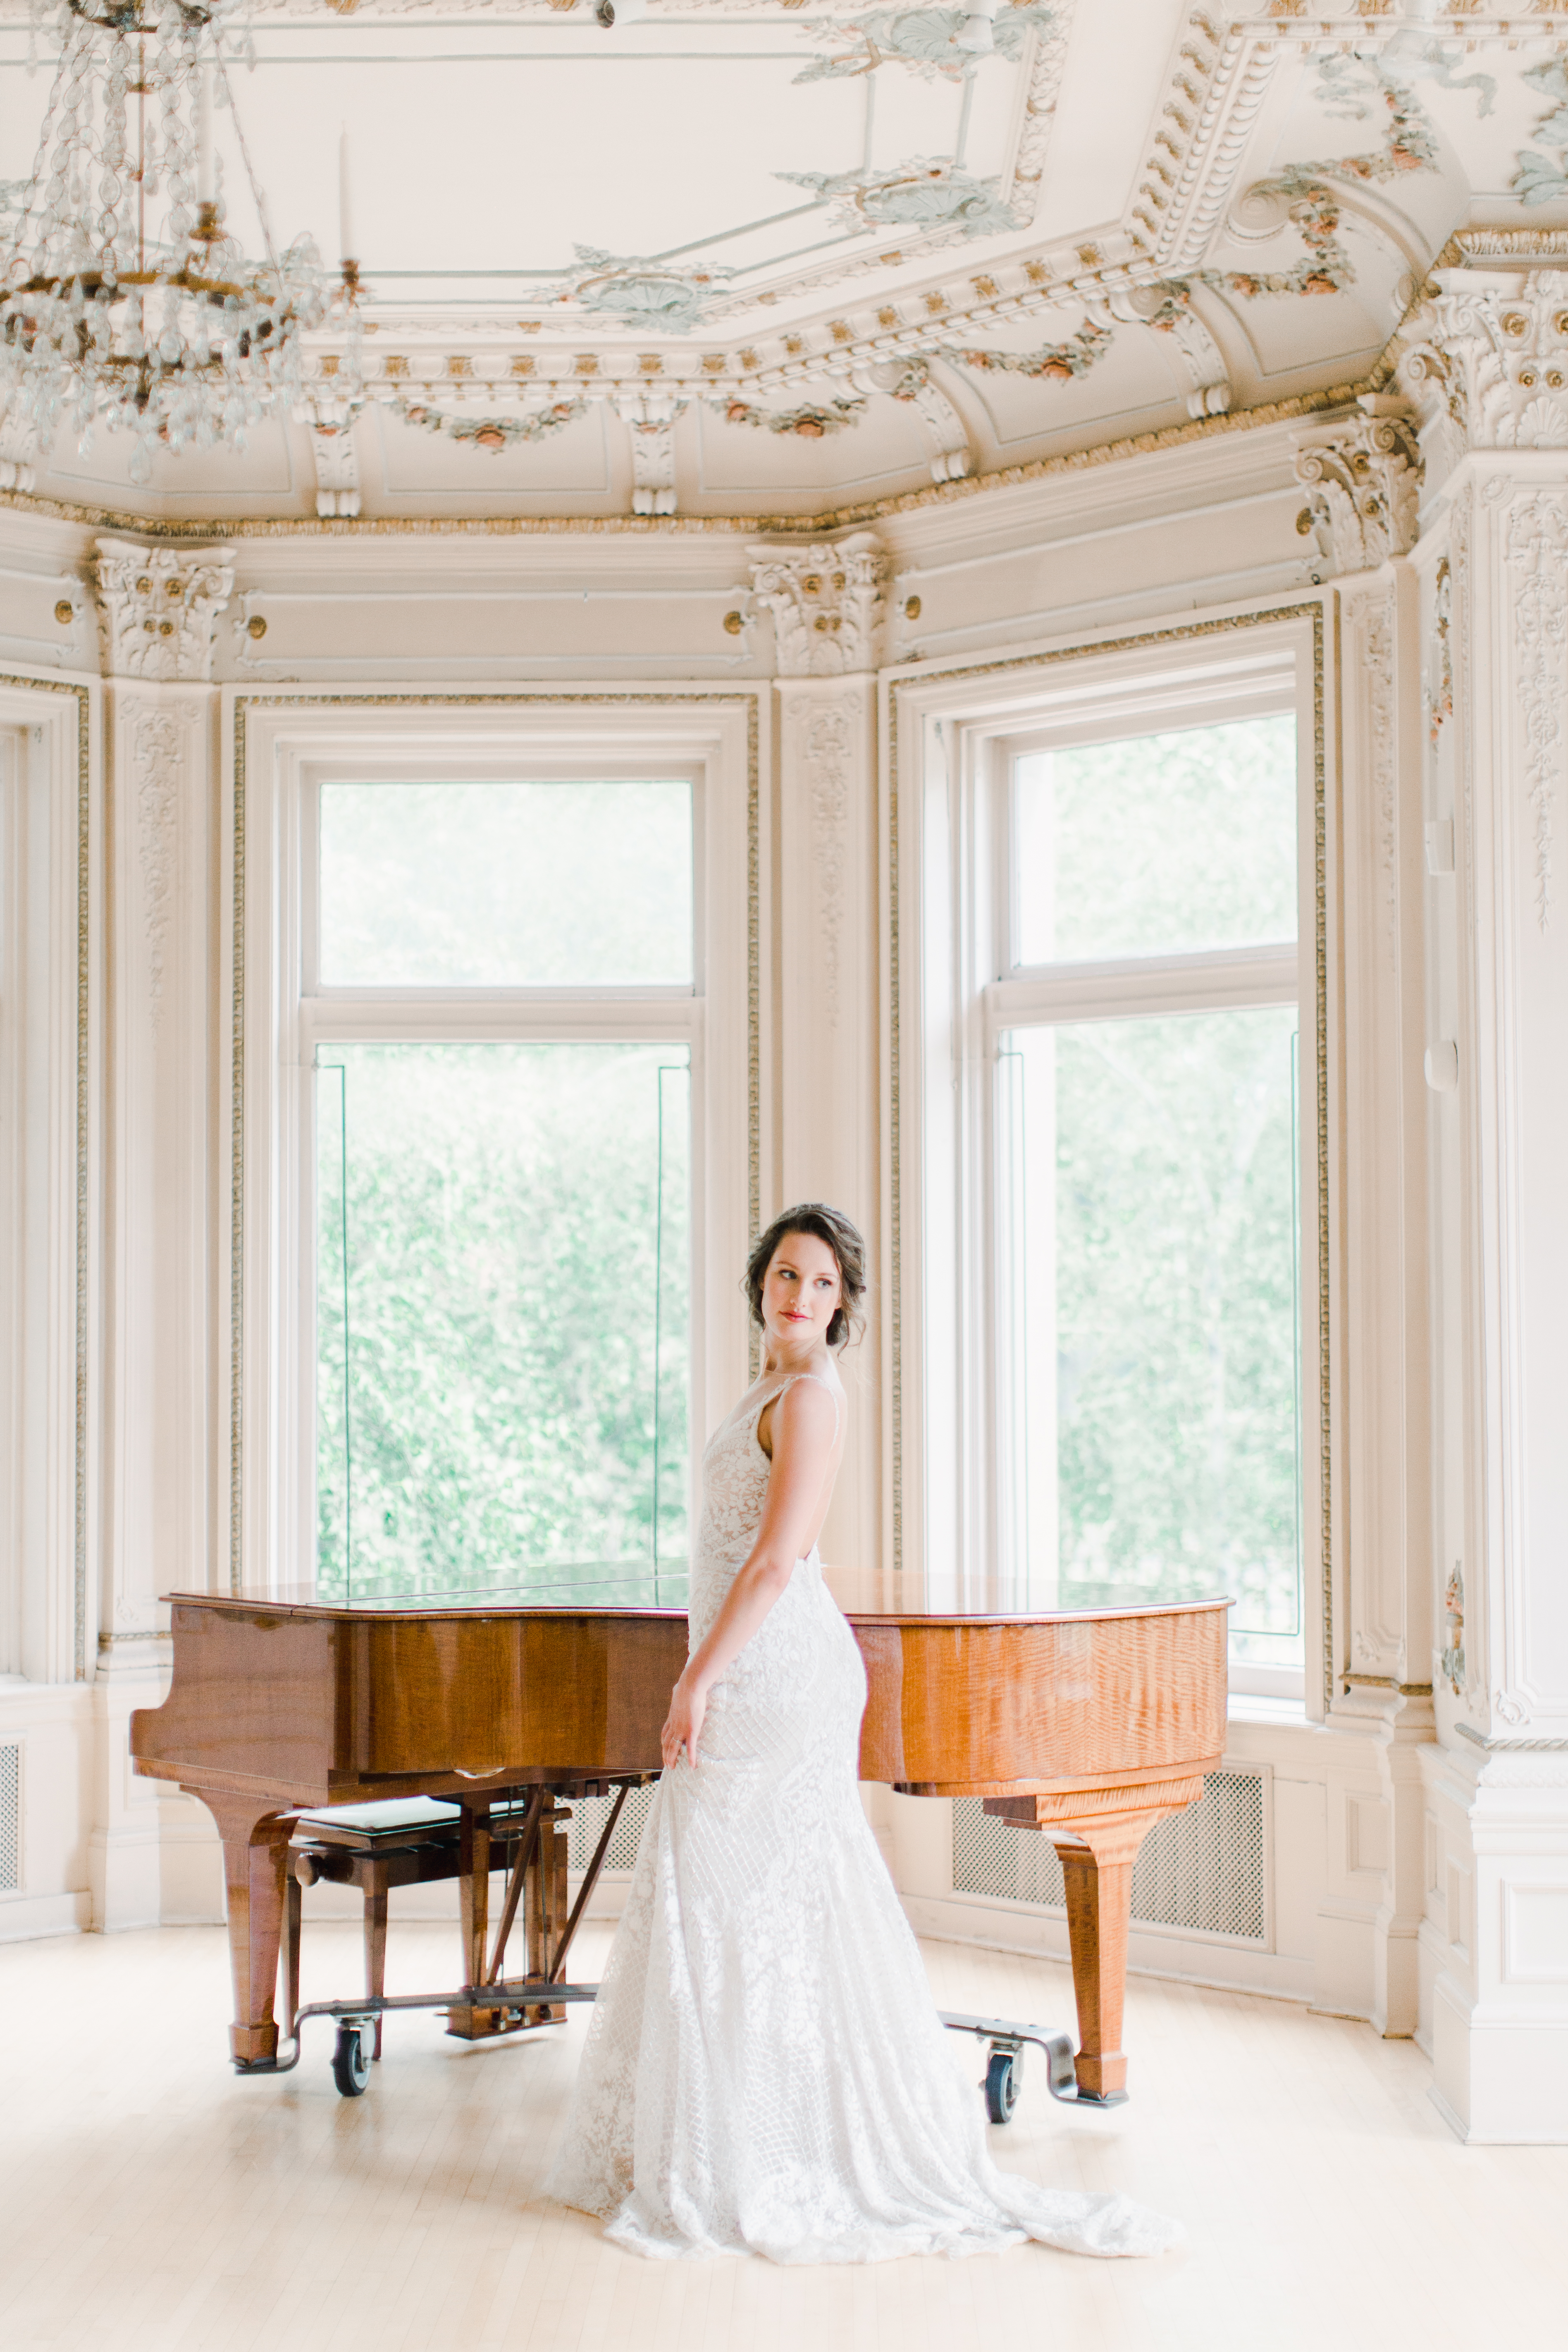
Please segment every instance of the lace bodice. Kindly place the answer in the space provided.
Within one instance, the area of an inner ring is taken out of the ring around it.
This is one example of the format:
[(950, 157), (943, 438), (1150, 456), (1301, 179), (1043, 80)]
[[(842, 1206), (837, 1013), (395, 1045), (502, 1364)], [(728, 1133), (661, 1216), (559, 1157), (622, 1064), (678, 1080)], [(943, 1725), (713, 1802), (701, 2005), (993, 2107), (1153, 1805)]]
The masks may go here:
[(689, 1605), (691, 1646), (694, 1650), (710, 1630), (736, 1574), (752, 1549), (763, 1513), (772, 1465), (759, 1441), (758, 1425), (763, 1412), (798, 1379), (816, 1380), (833, 1396), (837, 1423), (838, 1399), (830, 1383), (815, 1373), (790, 1374), (731, 1413), (710, 1438), (702, 1456), (702, 1503), (692, 1561)]

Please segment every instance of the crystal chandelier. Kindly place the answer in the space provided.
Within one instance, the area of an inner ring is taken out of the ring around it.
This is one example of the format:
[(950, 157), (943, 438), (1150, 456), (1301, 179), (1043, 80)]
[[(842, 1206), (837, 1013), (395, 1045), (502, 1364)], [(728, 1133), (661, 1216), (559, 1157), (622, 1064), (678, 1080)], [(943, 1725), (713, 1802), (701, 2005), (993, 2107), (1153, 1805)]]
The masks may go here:
[[(63, 415), (88, 447), (95, 422), (133, 433), (132, 479), (148, 480), (155, 447), (244, 446), (248, 425), (301, 399), (300, 333), (323, 320), (329, 303), (316, 246), (301, 237), (279, 257), (233, 103), (222, 37), (226, 0), (66, 0), (58, 14), (63, 49), (47, 101), (33, 176), (0, 262), (0, 392), (12, 419), (35, 425), (46, 447)], [(264, 242), (265, 259), (252, 265), (226, 226), (220, 162), (215, 171), (212, 119), (214, 102), (227, 109)]]

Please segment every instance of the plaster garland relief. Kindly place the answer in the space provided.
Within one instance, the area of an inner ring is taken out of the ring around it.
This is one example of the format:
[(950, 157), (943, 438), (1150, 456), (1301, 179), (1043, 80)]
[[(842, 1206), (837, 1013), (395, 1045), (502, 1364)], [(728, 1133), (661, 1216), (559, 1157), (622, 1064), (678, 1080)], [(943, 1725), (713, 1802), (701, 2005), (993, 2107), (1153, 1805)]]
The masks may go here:
[(1296, 436), (1295, 475), (1308, 493), (1308, 502), (1298, 519), (1298, 531), (1314, 537), (1324, 564), (1331, 573), (1347, 574), (1375, 568), (1390, 558), (1408, 553), (1416, 537), (1423, 464), (1407, 408), (1403, 401), (1374, 394), (1363, 397), (1352, 413)]
[(105, 674), (160, 683), (209, 681), (216, 620), (233, 588), (232, 550), (226, 547), (188, 552), (102, 537), (97, 542), (96, 574)]
[(876, 638), (887, 562), (875, 533), (855, 532), (837, 541), (785, 551), (763, 546), (752, 550), (752, 596), (769, 613), (774, 625), (777, 675), (786, 677), (832, 676), (868, 670), (876, 667)]

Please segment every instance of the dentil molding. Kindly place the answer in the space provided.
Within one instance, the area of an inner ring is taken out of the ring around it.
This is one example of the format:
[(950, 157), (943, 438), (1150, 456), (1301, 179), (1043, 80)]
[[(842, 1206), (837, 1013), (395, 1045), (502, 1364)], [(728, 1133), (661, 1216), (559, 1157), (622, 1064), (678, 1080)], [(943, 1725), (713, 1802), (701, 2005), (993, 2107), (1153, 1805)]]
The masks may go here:
[(875, 668), (876, 639), (886, 561), (876, 534), (858, 531), (837, 541), (785, 551), (763, 547), (752, 550), (752, 595), (774, 621), (777, 674), (783, 677), (835, 676)]
[(227, 546), (188, 552), (102, 537), (97, 541), (96, 578), (105, 672), (110, 676), (161, 683), (205, 681), (211, 678), (216, 622), (233, 588), (232, 551)]
[(1326, 570), (1344, 575), (1374, 569), (1389, 558), (1408, 553), (1416, 535), (1422, 474), (1421, 451), (1405, 403), (1373, 394), (1361, 397), (1352, 412), (1296, 436), (1295, 475), (1307, 493), (1307, 503), (1297, 521), (1300, 533), (1314, 536)]

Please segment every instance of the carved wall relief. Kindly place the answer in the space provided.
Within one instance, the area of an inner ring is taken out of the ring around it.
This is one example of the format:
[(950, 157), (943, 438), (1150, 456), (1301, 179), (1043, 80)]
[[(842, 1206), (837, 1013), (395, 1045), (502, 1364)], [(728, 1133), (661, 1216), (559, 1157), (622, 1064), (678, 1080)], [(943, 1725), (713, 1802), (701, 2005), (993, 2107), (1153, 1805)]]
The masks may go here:
[(856, 711), (853, 701), (834, 698), (796, 707), (804, 782), (810, 793), (812, 866), (823, 965), (823, 997), (829, 1026), (837, 1027), (839, 1009), (848, 824)]
[(1568, 638), (1568, 502), (1562, 494), (1540, 491), (1517, 500), (1509, 511), (1504, 555), (1513, 583), (1510, 599), (1518, 703), (1525, 727), (1526, 790), (1531, 814), (1534, 896), (1539, 927), (1544, 933), (1552, 922), (1555, 900), (1554, 846), (1559, 793), (1564, 764), (1564, 701), (1568, 689), (1565, 654)]
[(184, 726), (180, 711), (154, 706), (137, 710), (132, 728), (130, 756), (131, 793), (137, 856), (142, 876), (143, 928), (147, 945), (151, 1014), (154, 1029), (160, 1026), (164, 1007), (165, 959), (174, 900), (178, 849), (178, 791), (184, 754)]
[(1396, 862), (1397, 858), (1394, 656), (1394, 610), (1392, 597), (1376, 601), (1367, 613), (1364, 638), (1368, 728), (1369, 774), (1383, 912), (1382, 940), (1392, 962), (1396, 932), (1397, 910)]

